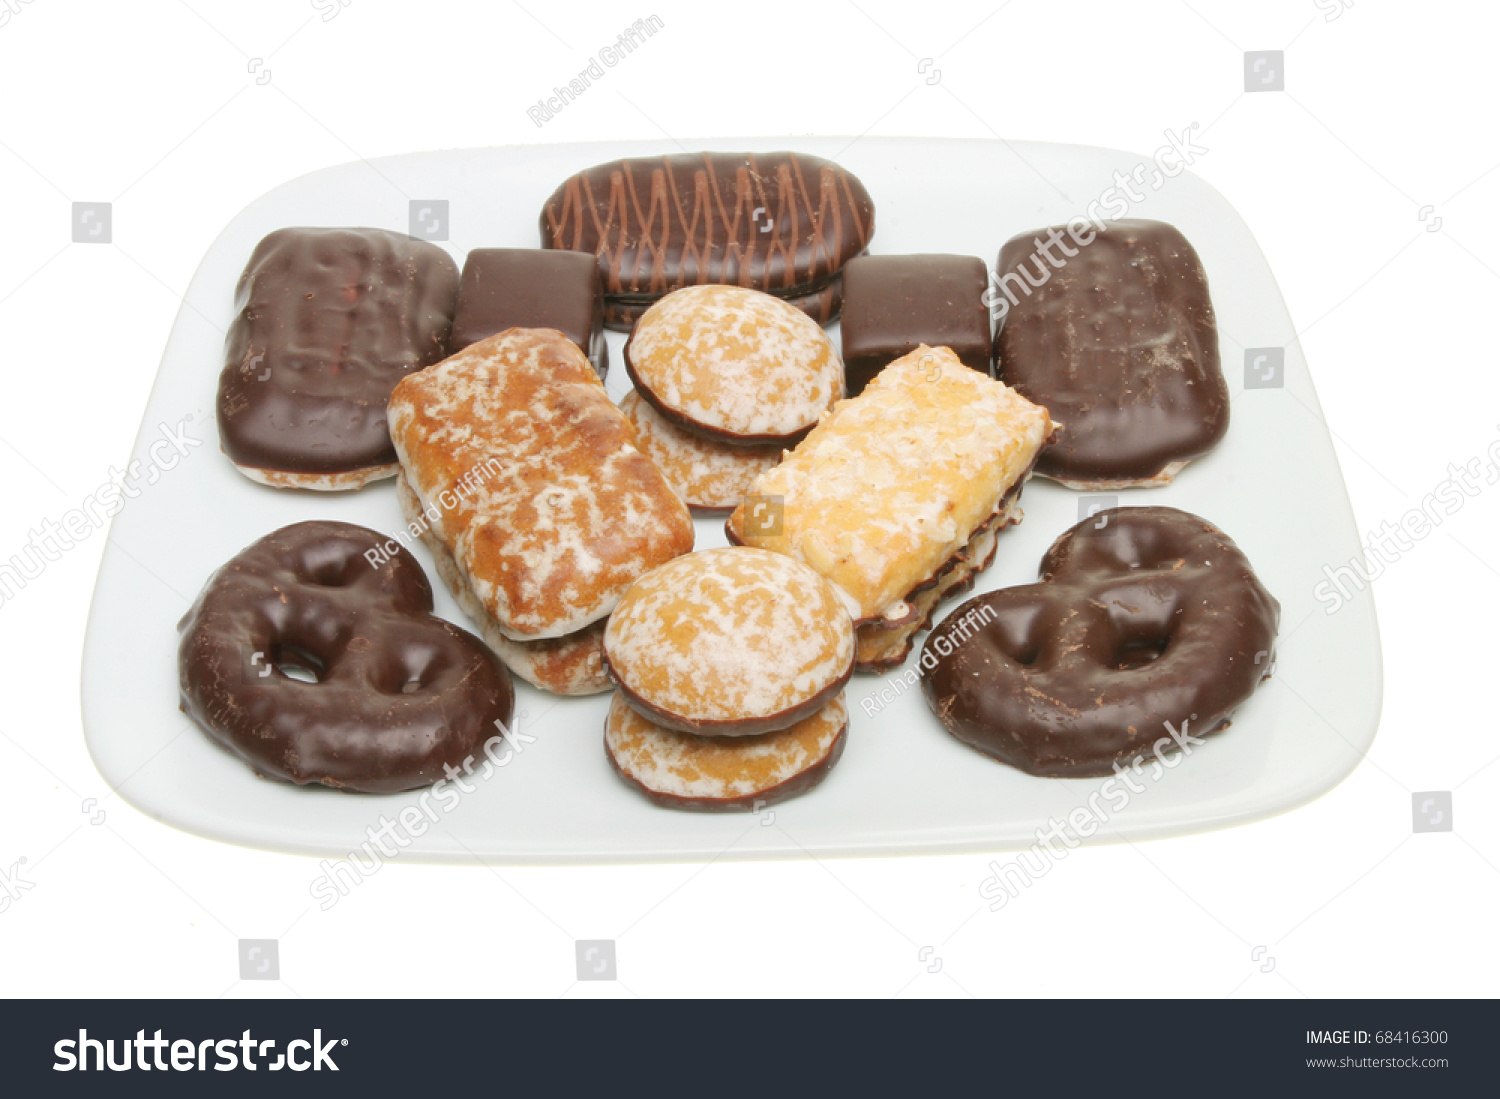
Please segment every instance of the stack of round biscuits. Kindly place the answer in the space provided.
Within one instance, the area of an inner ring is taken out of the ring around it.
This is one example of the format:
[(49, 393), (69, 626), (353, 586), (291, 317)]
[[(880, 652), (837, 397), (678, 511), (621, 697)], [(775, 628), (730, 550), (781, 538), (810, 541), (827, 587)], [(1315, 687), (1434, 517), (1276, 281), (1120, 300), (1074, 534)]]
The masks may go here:
[(844, 394), (844, 368), (824, 330), (802, 311), (768, 294), (736, 286), (699, 284), (669, 293), (646, 310), (635, 324), (625, 350), (626, 369), (636, 390), (620, 406), (634, 426), (642, 448), (688, 505), (698, 510), (727, 510), (736, 506), (758, 476), (779, 463), (784, 447), (794, 446)]
[(627, 591), (610, 617), (603, 639), (607, 671), (618, 689), (606, 720), (605, 748), (616, 771), (658, 805), (692, 809), (756, 809), (814, 787), (840, 757), (847, 734), (848, 714), (842, 695), (854, 664), (854, 627), (841, 599), (822, 576), (786, 555), (740, 547), (705, 550), (675, 559), (641, 577)]

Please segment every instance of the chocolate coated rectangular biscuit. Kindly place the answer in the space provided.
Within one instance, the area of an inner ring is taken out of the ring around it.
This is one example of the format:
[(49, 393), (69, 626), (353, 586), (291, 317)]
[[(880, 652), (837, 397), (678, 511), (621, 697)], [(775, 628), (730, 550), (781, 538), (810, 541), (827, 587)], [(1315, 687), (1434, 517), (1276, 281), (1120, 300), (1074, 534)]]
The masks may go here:
[(603, 294), (595, 257), (585, 253), (542, 249), (489, 248), (470, 251), (463, 269), (449, 350), (451, 355), (474, 343), (509, 328), (551, 328), (561, 332), (581, 348), (602, 378), (607, 370), (607, 348), (603, 333)]
[(353, 488), (374, 476), (394, 476), (396, 460), (386, 423), (386, 404), (399, 379), (442, 359), (446, 353), (458, 284), (458, 267), (441, 247), (403, 235), (378, 229), (288, 228), (269, 233), (256, 247), (238, 284), (217, 399), (218, 422), (223, 450), (248, 475), (272, 484), (322, 488)]
[(1059, 441), (1042, 454), (1036, 471), (1074, 487), (1090, 489), (1166, 483), (1189, 460), (1207, 453), (1228, 431), (1229, 399), (1221, 369), (1214, 313), (1202, 264), (1191, 245), (1175, 227), (1157, 221), (1125, 220), (1075, 234), (1060, 227), (1020, 235), (1001, 250), (992, 301), (1006, 310), (995, 340), (997, 376), (1030, 399), (1045, 406), (1062, 426)]
[(922, 345), (950, 347), (964, 364), (987, 375), (991, 373), (991, 336), (988, 310), (984, 302), (988, 274), (982, 259), (953, 255), (880, 255), (855, 258), (843, 272), (844, 300), (841, 322), (842, 344), (848, 396), (855, 396), (886, 365)]
[(728, 283), (775, 294), (825, 323), (837, 316), (841, 297), (839, 281), (843, 265), (866, 249), (873, 233), (874, 204), (858, 179), (827, 159), (796, 153), (742, 154), (705, 152), (613, 161), (581, 171), (563, 182), (546, 203), (539, 220), (543, 247), (595, 253), (606, 284), (606, 325), (625, 329), (652, 302), (674, 289), (702, 283)]

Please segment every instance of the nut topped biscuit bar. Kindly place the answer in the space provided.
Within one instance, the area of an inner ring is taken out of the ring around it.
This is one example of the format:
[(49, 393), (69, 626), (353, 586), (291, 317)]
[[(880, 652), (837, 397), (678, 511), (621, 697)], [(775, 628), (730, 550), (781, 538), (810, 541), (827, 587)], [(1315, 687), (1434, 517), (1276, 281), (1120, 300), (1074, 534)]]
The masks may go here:
[(578, 631), (608, 614), (635, 578), (692, 548), (694, 535), (689, 513), (653, 464), (637, 448), (633, 428), (610, 400), (589, 362), (571, 340), (553, 329), (510, 329), (475, 344), (398, 384), (390, 402), (389, 425), (405, 478), (433, 532), (448, 549), (462, 578), (503, 635), (521, 641), (560, 637)]
[[(994, 540), (976, 537), (1018, 519), (1011, 511), (1021, 485), (1055, 428), (1045, 408), (1032, 404), (1013, 390), (963, 365), (950, 349), (923, 346), (885, 367), (858, 397), (840, 402), (780, 464), (757, 480), (752, 494), (731, 516), (727, 528), (731, 540), (788, 554), (812, 567), (842, 590), (860, 627), (861, 667), (887, 666), (904, 658), (912, 637), (924, 624), (937, 600), (920, 598), (925, 592), (958, 590), (953, 574), (961, 565), (962, 582), (990, 563)], [(769, 500), (779, 507), (779, 522), (751, 521), (752, 508)], [(903, 631), (896, 645), (875, 644), (881, 631)]]

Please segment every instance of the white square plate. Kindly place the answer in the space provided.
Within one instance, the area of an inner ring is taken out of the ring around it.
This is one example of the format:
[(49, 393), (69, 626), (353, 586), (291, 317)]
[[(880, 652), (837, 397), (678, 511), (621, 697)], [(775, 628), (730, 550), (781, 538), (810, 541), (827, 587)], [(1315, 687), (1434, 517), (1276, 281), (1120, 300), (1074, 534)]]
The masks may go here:
[[(678, 151), (664, 142), (509, 147), (414, 154), (325, 169), (286, 184), (249, 206), (216, 239), (190, 285), (167, 346), (132, 458), (148, 467), (152, 442), (181, 421), (203, 444), (131, 499), (114, 520), (91, 607), (82, 673), (82, 708), (88, 746), (105, 780), (133, 805), (164, 822), (215, 839), (284, 851), (339, 856), (357, 847), (368, 828), (420, 795), (369, 796), (266, 782), (199, 732), (177, 708), (176, 623), (211, 572), (247, 544), (282, 525), (313, 518), (341, 519), (392, 533), (402, 526), (391, 481), (349, 495), (278, 491), (252, 484), (218, 451), (213, 402), (235, 282), (256, 242), (270, 230), (293, 225), (370, 226), (407, 231), (410, 200), (448, 199), (454, 257), (480, 246), (537, 246), (541, 204), (561, 180), (578, 169), (613, 158)], [(1166, 504), (1202, 515), (1231, 534), (1284, 608), (1277, 674), (1240, 710), (1231, 726), (1131, 799), (1091, 841), (1181, 834), (1267, 816), (1297, 806), (1330, 789), (1352, 770), (1374, 739), (1381, 697), (1378, 635), (1368, 590), (1330, 614), (1314, 593), (1325, 566), (1360, 558), (1359, 540), (1328, 430), (1277, 284), (1248, 228), (1222, 195), (1185, 172), (1150, 191), (1129, 214), (1174, 222), (1197, 248), (1208, 272), (1233, 405), (1228, 438), (1166, 488), (1120, 493), (1120, 504)], [(1035, 779), (980, 755), (945, 734), (913, 688), (871, 718), (862, 705), (900, 671), (884, 678), (856, 677), (847, 690), (853, 721), (846, 753), (821, 788), (760, 815), (683, 813), (654, 808), (612, 774), (601, 745), (607, 698), (561, 699), (517, 683), (521, 730), (536, 738), (403, 851), (407, 858), (523, 864), (954, 852), (1025, 848), (1048, 820), (1087, 802), (1100, 780)], [(781, 138), (702, 141), (697, 148), (766, 151), (787, 147), (836, 159), (862, 179), (877, 205), (874, 251), (972, 253), (992, 265), (1002, 243), (1018, 232), (1067, 221), (1147, 157), (1095, 148), (964, 140)], [(1032, 581), (1047, 545), (1078, 520), (1079, 495), (1037, 478), (1024, 492), (1025, 522), (1002, 535), (995, 565), (979, 579), (978, 592)], [(1245, 348), (1286, 347), (1284, 387), (1244, 390)], [(610, 394), (626, 392), (619, 334), (611, 333)], [(721, 521), (698, 521), (698, 548), (724, 544)], [(436, 579), (438, 614), (466, 621)]]

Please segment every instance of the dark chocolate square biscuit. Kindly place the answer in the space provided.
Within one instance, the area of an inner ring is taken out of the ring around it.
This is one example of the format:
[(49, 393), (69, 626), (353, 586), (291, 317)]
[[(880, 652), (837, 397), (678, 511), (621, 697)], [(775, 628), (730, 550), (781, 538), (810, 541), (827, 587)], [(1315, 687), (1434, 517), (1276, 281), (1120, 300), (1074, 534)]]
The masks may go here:
[(985, 264), (977, 257), (929, 254), (864, 256), (850, 261), (844, 271), (844, 301), (841, 330), (848, 396), (855, 396), (886, 365), (923, 344), (950, 347), (964, 364), (987, 375), (991, 373), (991, 341), (989, 317), (983, 298), (987, 283)]
[(1204, 268), (1192, 246), (1174, 226), (1152, 220), (1120, 220), (1096, 228), (1080, 218), (1067, 226), (1029, 232), (1012, 239), (1001, 250), (991, 299), (1001, 318), (995, 341), (996, 375), (1034, 402), (1045, 406), (1062, 428), (1058, 442), (1042, 454), (1035, 471), (1075, 488), (1090, 490), (1166, 484), (1187, 462), (1209, 452), (1226, 434), (1230, 399), (1221, 369), (1215, 319)]
[(388, 432), (385, 406), (399, 379), (443, 359), (449, 338), (459, 275), (455, 262), (438, 245), (376, 228), (284, 228), (271, 233), (257, 245), (239, 281), (218, 389), (217, 416), (223, 450), (244, 473), (260, 482), (280, 486), (344, 491), (395, 473), (397, 460)]
[(451, 355), (474, 343), (511, 327), (556, 329), (569, 338), (587, 355), (602, 378), (607, 369), (607, 349), (603, 335), (603, 293), (595, 256), (582, 252), (536, 249), (487, 248), (470, 251), (463, 269), (449, 351)]

